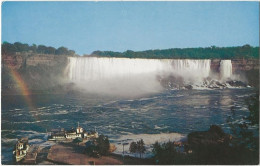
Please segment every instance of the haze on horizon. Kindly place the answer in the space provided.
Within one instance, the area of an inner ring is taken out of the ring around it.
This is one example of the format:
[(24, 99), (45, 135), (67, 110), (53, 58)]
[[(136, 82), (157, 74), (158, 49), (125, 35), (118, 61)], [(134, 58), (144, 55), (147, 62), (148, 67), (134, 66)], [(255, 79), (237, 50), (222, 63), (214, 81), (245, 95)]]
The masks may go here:
[(79, 54), (89, 54), (94, 51), (98, 50), (105, 51), (117, 51), (122, 52), (127, 50), (140, 51), (152, 49), (184, 48), (191, 47), (206, 47), (214, 45), (222, 47), (231, 46), (240, 46), (245, 44), (249, 44), (253, 46), (259, 46), (259, 2), (50, 2), (10, 2), (2, 2), (2, 42), (6, 41), (12, 43), (18, 41), (24, 43), (50, 46), (57, 47), (64, 46), (75, 51)]

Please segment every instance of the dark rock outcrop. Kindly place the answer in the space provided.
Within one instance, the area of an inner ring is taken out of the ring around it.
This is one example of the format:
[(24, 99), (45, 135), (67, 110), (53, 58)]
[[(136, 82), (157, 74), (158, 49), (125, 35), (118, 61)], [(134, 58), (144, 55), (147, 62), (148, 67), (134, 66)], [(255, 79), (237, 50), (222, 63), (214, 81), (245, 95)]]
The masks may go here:
[(231, 85), (233, 87), (245, 87), (248, 85), (244, 83), (245, 82), (239, 81), (228, 81), (227, 83)]
[(232, 137), (229, 135), (224, 133), (222, 129), (218, 126), (216, 125), (212, 125), (208, 131), (199, 131), (193, 132), (188, 135), (188, 144), (191, 149), (198, 149), (198, 148), (210, 146), (215, 145), (228, 145), (231, 140)]

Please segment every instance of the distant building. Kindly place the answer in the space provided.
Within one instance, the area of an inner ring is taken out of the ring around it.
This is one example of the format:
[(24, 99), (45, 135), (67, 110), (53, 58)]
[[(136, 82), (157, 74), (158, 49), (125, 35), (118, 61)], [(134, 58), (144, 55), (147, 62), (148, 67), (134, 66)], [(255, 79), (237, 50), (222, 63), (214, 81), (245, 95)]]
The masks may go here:
[(16, 144), (15, 148), (13, 152), (16, 162), (20, 161), (26, 156), (29, 149), (28, 138), (22, 138), (18, 140)]
[(66, 131), (63, 129), (60, 130), (54, 129), (51, 131), (51, 137), (50, 135), (49, 140), (54, 140), (52, 141), (58, 140), (62, 140), (73, 139), (80, 138), (85, 139), (96, 138), (98, 137), (98, 133), (96, 131), (88, 133), (88, 132), (81, 127), (79, 126), (79, 122), (78, 124), (78, 128), (77, 126), (76, 131), (73, 127), (71, 130)]

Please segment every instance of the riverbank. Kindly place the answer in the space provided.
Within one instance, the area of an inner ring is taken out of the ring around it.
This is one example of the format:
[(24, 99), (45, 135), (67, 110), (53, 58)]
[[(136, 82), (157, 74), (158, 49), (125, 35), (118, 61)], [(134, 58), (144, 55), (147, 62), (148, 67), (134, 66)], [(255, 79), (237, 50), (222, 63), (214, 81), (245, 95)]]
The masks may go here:
[(85, 154), (84, 151), (85, 147), (83, 146), (76, 146), (78, 145), (73, 146), (68, 144), (55, 144), (57, 145), (53, 145), (50, 149), (47, 157), (47, 161), (50, 161), (54, 163), (60, 164), (85, 165), (93, 165), (91, 164), (98, 165), (141, 165), (154, 164), (152, 160), (153, 159), (141, 159), (128, 156), (122, 157), (122, 155), (119, 155), (111, 153), (110, 155), (106, 156), (102, 156), (98, 158), (91, 157)]

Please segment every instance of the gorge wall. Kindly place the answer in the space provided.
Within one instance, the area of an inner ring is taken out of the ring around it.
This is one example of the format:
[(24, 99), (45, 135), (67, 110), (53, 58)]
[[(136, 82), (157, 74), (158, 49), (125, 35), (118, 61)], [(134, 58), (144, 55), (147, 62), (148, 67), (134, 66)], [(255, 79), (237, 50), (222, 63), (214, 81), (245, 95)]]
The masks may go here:
[[(233, 73), (239, 72), (241, 71), (258, 70), (259, 70), (259, 59), (233, 59), (231, 60), (232, 64), (232, 69)], [(213, 70), (217, 72), (219, 72), (220, 64), (221, 60), (219, 59), (214, 59), (212, 60), (211, 61), (211, 70)]]
[[(20, 87), (17, 82), (16, 78), (18, 75), (20, 79), (24, 81), (24, 83), (27, 87), (33, 93), (40, 93), (50, 91), (51, 93), (54, 89), (58, 89), (62, 87), (61, 85), (67, 81), (64, 77), (64, 71), (66, 67), (68, 61), (66, 56), (60, 56), (48, 54), (21, 53), (17, 53), (15, 54), (7, 54), (9, 55), (2, 54), (2, 62), (1, 66), (2, 70), (1, 78), (2, 76), (2, 94), (20, 94), (21, 92)], [(14, 72), (11, 71), (15, 71), (17, 76), (14, 76)]]
[[(182, 78), (187, 81), (196, 81), (200, 82), (211, 73), (221, 73), (221, 59), (205, 60), (190, 60), (184, 59), (180, 60), (158, 59), (129, 59), (126, 61), (123, 60), (127, 58), (68, 58), (68, 56), (45, 54), (17, 53), (10, 55), (2, 55), (2, 93), (11, 89), (17, 89), (17, 86), (10, 76), (9, 68), (16, 70), (26, 82), (29, 89), (36, 90), (44, 90), (63, 85), (69, 82), (79, 82), (85, 86), (83, 81), (80, 79), (86, 80), (102, 92), (102, 87), (106, 87), (108, 85), (112, 85), (109, 91), (115, 91), (117, 84), (113, 81), (104, 81), (104, 84), (100, 83), (94, 83), (95, 79), (100, 80), (104, 79), (111, 80), (110, 78), (121, 75), (115, 79), (123, 85), (127, 86), (132, 81), (136, 86), (139, 84), (143, 84), (145, 88), (133, 87), (132, 91), (141, 89), (149, 91), (151, 89), (157, 89), (158, 84), (151, 81), (154, 76), (162, 84), (168, 85), (170, 83), (178, 81), (183, 82)], [(258, 59), (235, 59), (231, 61), (232, 65), (232, 73), (234, 74), (238, 73), (244, 75), (248, 81), (249, 85), (258, 86), (259, 71), (259, 63)], [(174, 77), (166, 78), (169, 70), (171, 70)], [(66, 65), (68, 64), (75, 67), (74, 69)], [(159, 71), (160, 74), (150, 74), (153, 73), (157, 73), (154, 71)], [(125, 79), (126, 76), (132, 79)], [(135, 80), (143, 80), (141, 82)]]
[(241, 71), (249, 71), (258, 69), (258, 63), (255, 61), (251, 61), (250, 65), (246, 66), (247, 62), (243, 62), (243, 65), (237, 66), (233, 65), (231, 60), (213, 60), (205, 59), (201, 60), (189, 59), (142, 59), (120, 58), (84, 57), (70, 57), (69, 60), (68, 69), (69, 79), (80, 88), (89, 92), (106, 94), (114, 93), (127, 94), (131, 93), (134, 94), (160, 91), (164, 88), (169, 89), (190, 89), (213, 88), (211, 89), (220, 88), (226, 88), (234, 86), (238, 87), (243, 86), (247, 86), (248, 81)]

